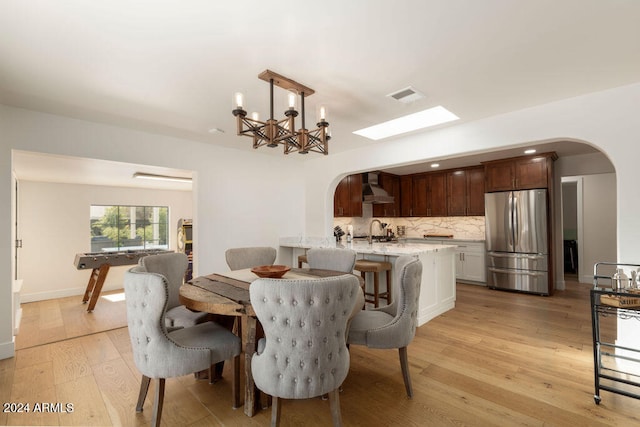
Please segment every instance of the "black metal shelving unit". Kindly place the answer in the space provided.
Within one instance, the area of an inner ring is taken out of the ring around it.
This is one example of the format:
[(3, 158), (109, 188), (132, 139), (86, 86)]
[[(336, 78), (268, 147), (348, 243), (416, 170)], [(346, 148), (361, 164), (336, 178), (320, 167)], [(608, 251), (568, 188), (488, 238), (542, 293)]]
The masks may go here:
[[(618, 268), (636, 270), (640, 268), (640, 264), (629, 264), (606, 262), (599, 262), (594, 265), (594, 286), (590, 293), (592, 321), (594, 364), (594, 379), (595, 385), (594, 402), (599, 405), (601, 399), (599, 391), (603, 390), (637, 399), (640, 399), (640, 346), (632, 347), (621, 345), (617, 342), (618, 320), (639, 322), (631, 327), (639, 329), (635, 336), (640, 336), (640, 295), (631, 290), (618, 291), (613, 286), (612, 271)], [(613, 322), (616, 324), (606, 324), (602, 322)]]

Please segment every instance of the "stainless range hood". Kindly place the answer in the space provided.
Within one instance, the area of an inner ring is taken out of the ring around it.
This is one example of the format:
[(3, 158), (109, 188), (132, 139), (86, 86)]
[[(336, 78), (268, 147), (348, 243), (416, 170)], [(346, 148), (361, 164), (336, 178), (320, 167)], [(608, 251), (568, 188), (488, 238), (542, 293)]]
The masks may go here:
[(379, 204), (388, 203), (394, 203), (394, 197), (389, 195), (383, 188), (378, 185), (378, 175), (379, 174), (372, 172), (362, 174), (363, 188), (363, 203)]

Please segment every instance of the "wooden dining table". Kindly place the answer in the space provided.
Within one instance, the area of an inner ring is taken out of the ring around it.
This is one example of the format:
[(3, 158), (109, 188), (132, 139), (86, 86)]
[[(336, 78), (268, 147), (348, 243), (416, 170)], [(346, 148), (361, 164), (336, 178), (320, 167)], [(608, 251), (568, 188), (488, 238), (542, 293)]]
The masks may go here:
[[(247, 416), (252, 417), (259, 408), (259, 394), (254, 382), (251, 367), (251, 360), (256, 351), (259, 323), (250, 301), (249, 288), (251, 282), (259, 278), (249, 268), (197, 277), (181, 286), (179, 292), (180, 302), (191, 310), (205, 312), (217, 315), (234, 316), (239, 318), (240, 322), (236, 322), (238, 334), (241, 338), (245, 355), (245, 388), (244, 411)], [(346, 274), (339, 271), (302, 268), (293, 268), (284, 275), (282, 279), (314, 279), (326, 277), (333, 277)], [(358, 302), (354, 308), (353, 315), (364, 306), (364, 295), (362, 291), (363, 280), (360, 276), (354, 275), (360, 280), (361, 290)]]

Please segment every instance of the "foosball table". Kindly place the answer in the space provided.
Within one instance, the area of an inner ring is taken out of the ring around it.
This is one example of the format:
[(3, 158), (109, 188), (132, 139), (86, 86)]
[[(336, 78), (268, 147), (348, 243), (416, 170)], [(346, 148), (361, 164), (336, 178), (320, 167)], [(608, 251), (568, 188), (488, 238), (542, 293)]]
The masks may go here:
[(133, 250), (114, 252), (80, 253), (75, 255), (74, 265), (79, 270), (92, 269), (87, 287), (83, 297), (83, 303), (89, 302), (86, 312), (92, 312), (95, 307), (109, 270), (111, 266), (134, 265), (138, 263), (139, 259), (146, 256), (164, 253), (173, 252), (174, 251), (159, 249), (153, 249), (151, 250)]

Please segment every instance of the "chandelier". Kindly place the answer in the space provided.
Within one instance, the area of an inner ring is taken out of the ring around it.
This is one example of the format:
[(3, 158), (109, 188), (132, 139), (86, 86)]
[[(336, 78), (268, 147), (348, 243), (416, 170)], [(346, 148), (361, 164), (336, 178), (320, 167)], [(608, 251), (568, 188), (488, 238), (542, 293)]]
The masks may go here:
[[(266, 70), (257, 76), (270, 84), (270, 117), (265, 122), (260, 121), (257, 113), (253, 113), (251, 118), (247, 117), (247, 113), (244, 109), (244, 96), (240, 93), (235, 93), (235, 108), (232, 112), (237, 120), (237, 135), (246, 136), (253, 138), (253, 148), (256, 149), (263, 146), (276, 147), (282, 143), (285, 155), (296, 151), (301, 154), (306, 154), (311, 151), (327, 155), (330, 136), (328, 128), (329, 124), (326, 120), (326, 109), (320, 106), (319, 121), (313, 131), (305, 128), (305, 97), (313, 94), (314, 90), (270, 70)], [(289, 109), (284, 112), (285, 118), (279, 121), (274, 118), (274, 85), (289, 91), (288, 98)], [(295, 118), (299, 115), (295, 108), (297, 95), (300, 95), (301, 119), (301, 128), (295, 131)]]

